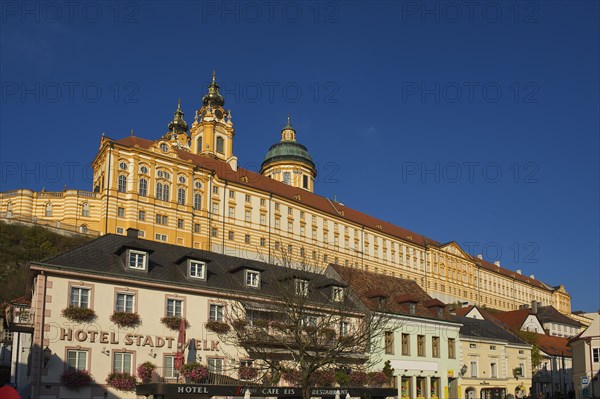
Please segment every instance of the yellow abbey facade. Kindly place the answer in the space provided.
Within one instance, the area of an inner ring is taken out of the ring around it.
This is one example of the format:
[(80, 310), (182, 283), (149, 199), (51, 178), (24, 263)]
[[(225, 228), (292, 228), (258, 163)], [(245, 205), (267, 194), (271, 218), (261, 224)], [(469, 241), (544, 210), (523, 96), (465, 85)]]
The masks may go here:
[(136, 228), (144, 238), (274, 263), (291, 262), (322, 268), (333, 263), (417, 281), (430, 295), (447, 303), (458, 301), (503, 310), (513, 310), (534, 300), (553, 306), (565, 314), (570, 314), (570, 296), (563, 286), (553, 287), (536, 279), (469, 255), (456, 242), (442, 243), (362, 213), (314, 193), (315, 165), (305, 146), (296, 141), (296, 132), (289, 119), (281, 133), (281, 140), (269, 149), (259, 173), (239, 168), (233, 150), (235, 131), (230, 112), (223, 108), (224, 101), (214, 77), (190, 128), (179, 105), (165, 135), (157, 140), (148, 140), (131, 135), (117, 140), (102, 136), (98, 153), (93, 163), (93, 191), (67, 190), (60, 192), (39, 192), (23, 189), (0, 193), (1, 219), (9, 221), (22, 221), (85, 234), (101, 235), (107, 233), (125, 234), (128, 227)]

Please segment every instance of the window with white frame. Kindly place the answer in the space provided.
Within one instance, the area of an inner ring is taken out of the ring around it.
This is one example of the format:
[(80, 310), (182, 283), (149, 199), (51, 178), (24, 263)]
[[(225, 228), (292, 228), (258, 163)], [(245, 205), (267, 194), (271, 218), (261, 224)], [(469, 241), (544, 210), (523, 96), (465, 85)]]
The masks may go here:
[(343, 301), (344, 292), (344, 288), (342, 287), (338, 287), (334, 286), (332, 289), (332, 300), (336, 302), (340, 302)]
[(221, 374), (223, 371), (223, 359), (221, 358), (208, 358), (207, 361), (208, 368), (208, 372), (216, 373), (217, 374)]
[(126, 373), (132, 375), (132, 354), (125, 352), (115, 352), (113, 356), (113, 372)]
[(252, 270), (246, 270), (246, 284), (248, 287), (259, 288), (260, 282), (260, 272)]
[(224, 311), (224, 307), (223, 305), (215, 304), (210, 304), (209, 307), (209, 320), (212, 321), (223, 321)]
[(592, 348), (592, 359), (594, 363), (600, 363), (600, 348)]
[(490, 364), (491, 378), (498, 378), (498, 370), (497, 363), (493, 362)]
[(473, 378), (477, 378), (478, 376), (478, 371), (477, 362), (475, 361), (471, 361), (470, 364), (471, 377)]
[(67, 365), (70, 370), (88, 370), (87, 359), (88, 355), (87, 351), (81, 350), (67, 350)]
[(126, 193), (127, 183), (127, 177), (124, 175), (119, 175), (118, 178), (118, 192)]
[(346, 321), (342, 321), (340, 324), (340, 336), (348, 336), (349, 334), (349, 323)]
[(70, 306), (73, 307), (85, 308), (89, 308), (90, 304), (90, 288), (80, 287), (71, 287), (70, 300)]
[(295, 291), (297, 295), (306, 296), (307, 296), (309, 291), (308, 286), (308, 280), (300, 279), (295, 279)]
[(194, 278), (201, 279), (205, 279), (206, 273), (206, 264), (203, 262), (193, 260), (189, 260), (189, 268), (188, 266), (189, 273), (189, 277)]
[(177, 372), (175, 368), (175, 356), (171, 355), (165, 355), (164, 358), (164, 368), (163, 377), (166, 378), (176, 378), (177, 376)]
[(116, 298), (115, 311), (119, 312), (134, 313), (134, 307), (135, 295), (130, 293), (117, 293)]
[(141, 270), (145, 270), (146, 266), (146, 261), (147, 253), (142, 251), (130, 250), (129, 251), (129, 257), (128, 264), (129, 268), (134, 269)]
[(183, 300), (171, 298), (168, 298), (166, 304), (166, 316), (169, 317), (182, 317), (183, 315)]

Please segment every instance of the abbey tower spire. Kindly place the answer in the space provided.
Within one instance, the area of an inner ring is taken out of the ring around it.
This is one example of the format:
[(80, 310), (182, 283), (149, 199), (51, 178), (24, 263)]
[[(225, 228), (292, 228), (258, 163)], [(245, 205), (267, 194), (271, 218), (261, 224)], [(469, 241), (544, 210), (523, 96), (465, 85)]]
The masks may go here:
[(212, 80), (208, 87), (208, 91), (202, 98), (202, 107), (196, 111), (195, 120), (190, 131), (192, 152), (213, 157), (228, 162), (235, 171), (237, 168), (237, 158), (233, 154), (233, 145), (234, 129), (231, 116), (231, 112), (223, 108), (225, 102), (223, 97), (219, 91), (220, 87), (216, 80), (216, 74), (213, 70)]
[(311, 192), (314, 192), (314, 180), (317, 174), (315, 164), (306, 147), (296, 141), (296, 131), (292, 125), (290, 115), (288, 115), (287, 122), (281, 131), (281, 141), (271, 146), (261, 166), (261, 174), (297, 188), (301, 188)]

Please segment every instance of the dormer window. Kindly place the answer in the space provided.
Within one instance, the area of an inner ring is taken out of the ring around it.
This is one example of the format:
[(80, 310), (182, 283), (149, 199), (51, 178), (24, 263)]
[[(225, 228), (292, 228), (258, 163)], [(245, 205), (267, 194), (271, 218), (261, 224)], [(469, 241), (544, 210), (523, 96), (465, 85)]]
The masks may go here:
[(332, 286), (332, 300), (335, 302), (341, 302), (343, 301), (344, 293), (344, 288), (342, 287), (338, 287), (334, 286), (333, 288)]
[(191, 278), (206, 280), (206, 265), (204, 262), (193, 260), (188, 260), (188, 276)]
[(131, 269), (142, 270), (146, 270), (147, 266), (147, 253), (142, 251), (134, 250), (129, 250), (128, 259), (128, 267)]
[(442, 307), (437, 307), (437, 310), (438, 318), (443, 318), (444, 313), (443, 312), (444, 308)]
[(309, 291), (308, 288), (308, 280), (300, 279), (295, 279), (295, 291), (297, 295), (303, 296), (307, 296)]
[(416, 303), (412, 302), (409, 302), (409, 312), (412, 316), (413, 315), (416, 313)]
[(246, 270), (245, 273), (245, 278), (246, 286), (254, 288), (259, 288), (260, 286), (260, 272), (253, 270)]

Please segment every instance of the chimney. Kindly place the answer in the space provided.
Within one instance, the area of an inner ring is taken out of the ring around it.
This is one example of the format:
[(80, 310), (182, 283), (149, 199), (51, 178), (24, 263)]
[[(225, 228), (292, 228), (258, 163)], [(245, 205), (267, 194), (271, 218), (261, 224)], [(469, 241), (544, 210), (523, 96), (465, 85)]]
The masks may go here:
[(517, 269), (516, 272), (517, 274), (521, 275), (522, 274), (522, 270), (521, 269)]
[(478, 259), (483, 260), (483, 258), (482, 254), (478, 254), (477, 257)]
[(134, 228), (130, 228), (132, 227), (128, 228), (127, 227), (126, 233), (127, 231), (127, 237), (134, 238), (139, 238), (139, 230)]
[(497, 259), (494, 263), (494, 265), (498, 266), (499, 268), (500, 266), (500, 261), (498, 260)]
[(538, 308), (538, 302), (535, 300), (534, 299), (531, 303), (531, 313), (533, 314), (537, 314)]
[(535, 277), (532, 273), (529, 277), (534, 280), (535, 280)]

